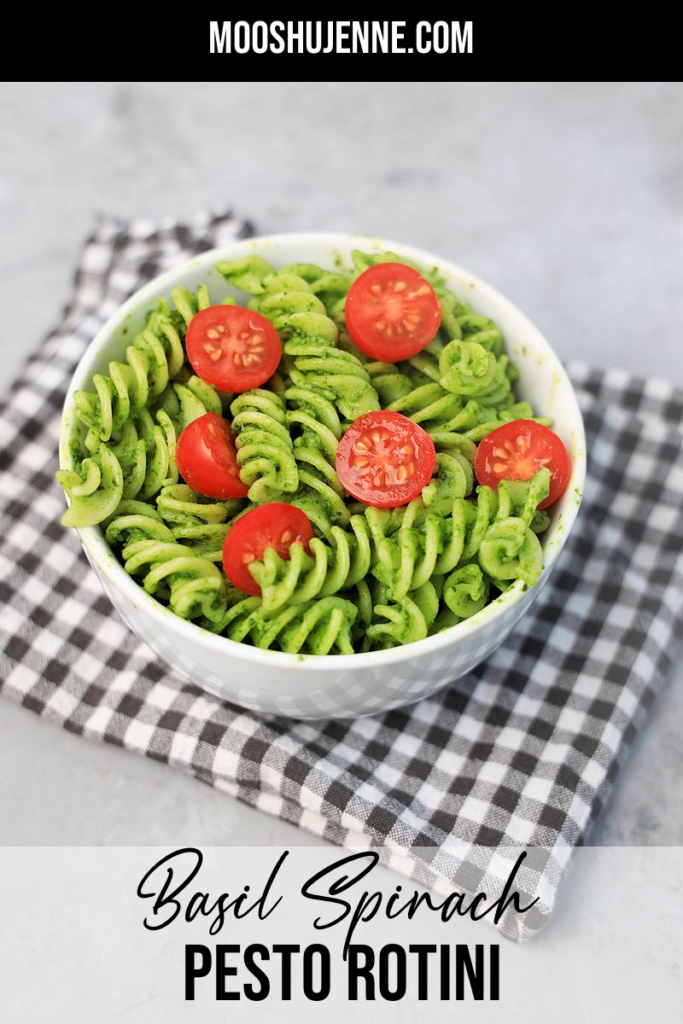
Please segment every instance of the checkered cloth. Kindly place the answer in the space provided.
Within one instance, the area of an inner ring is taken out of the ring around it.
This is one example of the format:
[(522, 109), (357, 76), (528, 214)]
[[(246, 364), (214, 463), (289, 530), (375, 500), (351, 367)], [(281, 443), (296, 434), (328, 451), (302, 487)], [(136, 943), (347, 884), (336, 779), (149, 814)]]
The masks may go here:
[(31, 360), (0, 413), (0, 601), (0, 684), (5, 695), (79, 735), (116, 744), (184, 769), (215, 787), (343, 846), (377, 847), (388, 865), (444, 894), (455, 889), (497, 895), (521, 849), (530, 851), (516, 885), (537, 904), (525, 915), (506, 914), (499, 926), (505, 935), (521, 941), (537, 929), (552, 910), (557, 887), (573, 847), (581, 842), (607, 797), (617, 771), (668, 666), (683, 625), (683, 395), (663, 383), (631, 379), (625, 373), (571, 366), (589, 432), (590, 471), (582, 514), (548, 586), (505, 644), (472, 674), (411, 708), (352, 722), (301, 723), (244, 712), (180, 680), (118, 619), (81, 553), (77, 534), (58, 525), (65, 501), (53, 481), (62, 401), (75, 363), (98, 328), (127, 295), (152, 276), (196, 252), (249, 233), (248, 224), (220, 214), (184, 225), (102, 220), (82, 251), (74, 297), (61, 325)]

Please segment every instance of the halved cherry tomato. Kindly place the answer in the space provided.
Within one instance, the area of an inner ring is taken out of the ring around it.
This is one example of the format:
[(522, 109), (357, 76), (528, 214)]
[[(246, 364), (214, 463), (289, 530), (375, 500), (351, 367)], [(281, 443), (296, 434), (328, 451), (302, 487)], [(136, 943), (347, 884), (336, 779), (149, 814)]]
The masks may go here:
[(295, 543), (302, 544), (310, 555), (309, 543), (313, 536), (313, 529), (305, 513), (296, 507), (285, 503), (274, 502), (261, 505), (247, 512), (230, 527), (226, 536), (223, 549), (223, 564), (225, 572), (232, 585), (251, 596), (259, 596), (262, 591), (247, 568), (252, 561), (261, 560), (266, 549), (273, 547), (281, 557), (288, 559), (290, 546)]
[(214, 305), (199, 311), (191, 320), (187, 328), (186, 347), (189, 361), (198, 376), (222, 391), (240, 393), (259, 386), (269, 379), (277, 369), (282, 353), (280, 338), (272, 324), (258, 312), (236, 305)]
[(406, 504), (418, 495), (431, 478), (435, 469), (436, 455), (433, 441), (423, 428), (408, 418), (398, 413), (386, 410), (369, 413), (355, 420), (341, 438), (336, 455), (336, 471), (342, 485), (354, 497), (368, 505), (383, 508), (392, 508)]
[(182, 431), (176, 447), (176, 461), (181, 475), (188, 485), (202, 495), (220, 499), (232, 499), (246, 496), (248, 489), (240, 480), (235, 440), (229, 423), (215, 413), (206, 413), (193, 421)]
[(474, 468), (478, 483), (490, 486), (495, 490), (502, 479), (517, 480), (528, 480), (542, 468), (547, 467), (551, 474), (549, 495), (538, 507), (543, 509), (554, 503), (565, 491), (571, 475), (571, 461), (565, 446), (557, 434), (548, 428), (531, 420), (515, 420), (495, 429), (480, 441), (475, 455)]
[(376, 360), (395, 362), (413, 357), (434, 339), (441, 322), (441, 312), (438, 299), (430, 283), (411, 267), (398, 263), (380, 263), (369, 268), (358, 277), (349, 290), (345, 306), (346, 327), (353, 341), (362, 351)]

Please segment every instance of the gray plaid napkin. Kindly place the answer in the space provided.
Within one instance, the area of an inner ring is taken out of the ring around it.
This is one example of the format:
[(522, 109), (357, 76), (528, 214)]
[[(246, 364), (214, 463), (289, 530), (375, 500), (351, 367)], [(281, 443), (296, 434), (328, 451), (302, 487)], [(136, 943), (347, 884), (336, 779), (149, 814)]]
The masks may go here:
[(58, 525), (64, 501), (53, 480), (62, 403), (70, 374), (87, 343), (114, 308), (146, 279), (199, 251), (251, 232), (248, 225), (227, 214), (201, 217), (186, 225), (102, 220), (85, 246), (76, 277), (75, 295), (62, 324), (31, 360), (0, 413), (0, 686), (6, 695), (79, 735), (114, 743), (181, 768), (221, 790), (341, 845), (378, 848), (386, 864), (440, 891), (499, 892), (521, 848), (531, 851), (516, 884), (537, 905), (525, 916), (505, 915), (499, 928), (518, 941), (533, 933), (551, 913), (560, 879), (573, 847), (581, 842), (606, 799), (619, 766), (668, 665), (683, 623), (683, 395), (662, 382), (635, 380), (618, 371), (600, 372), (578, 364), (569, 368), (583, 408), (589, 440), (589, 477), (582, 514), (557, 568), (534, 607), (502, 647), (471, 675), (411, 708), (353, 722), (299, 723), (247, 713), (181, 681), (117, 618), (80, 551), (76, 534)]

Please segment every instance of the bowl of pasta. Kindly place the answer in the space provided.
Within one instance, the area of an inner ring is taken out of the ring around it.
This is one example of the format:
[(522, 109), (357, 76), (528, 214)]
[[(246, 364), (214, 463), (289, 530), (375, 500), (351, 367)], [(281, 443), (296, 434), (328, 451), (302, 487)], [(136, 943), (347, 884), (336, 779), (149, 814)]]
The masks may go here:
[(467, 673), (494, 651), (530, 606), (551, 574), (579, 510), (585, 475), (585, 438), (579, 406), (564, 369), (545, 338), (512, 303), (468, 271), (424, 251), (371, 237), (318, 232), (248, 239), (204, 254), (156, 278), (131, 297), (96, 334), (74, 373), (64, 408), (58, 479), (68, 499), (63, 524), (78, 530), (86, 554), (104, 589), (125, 621), (176, 673), (222, 698), (259, 712), (311, 719), (370, 715), (415, 702)]

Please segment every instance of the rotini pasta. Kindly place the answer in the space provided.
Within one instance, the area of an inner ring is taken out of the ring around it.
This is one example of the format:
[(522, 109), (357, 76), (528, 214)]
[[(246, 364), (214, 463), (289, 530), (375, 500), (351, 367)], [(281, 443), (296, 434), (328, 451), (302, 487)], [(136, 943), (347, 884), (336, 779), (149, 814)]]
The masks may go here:
[(254, 389), (238, 396), (231, 405), (232, 425), (236, 438), (241, 480), (249, 489), (249, 500), (258, 503), (276, 500), (285, 500), (283, 496), (295, 493), (299, 483), (299, 475), (294, 453), (294, 448), (283, 401), (273, 392), (262, 389)]
[[(251, 268), (251, 287), (261, 272), (251, 305), (272, 321), (284, 341), (284, 351), (289, 363), (288, 373), (294, 385), (310, 388), (334, 402), (343, 418), (352, 421), (367, 412), (380, 408), (379, 398), (361, 361), (354, 355), (337, 347), (338, 329), (312, 285), (296, 272), (301, 265), (274, 273), (270, 267), (264, 274), (263, 261)], [(227, 281), (246, 290), (244, 261), (238, 261), (238, 266), (228, 263), (219, 263), (218, 268)]]
[(351, 602), (338, 597), (328, 597), (288, 607), (275, 617), (269, 618), (264, 614), (260, 599), (251, 597), (232, 606), (222, 620), (221, 631), (231, 639), (241, 641), (250, 640), (254, 645), (263, 649), (277, 648), (287, 653), (297, 654), (301, 652), (324, 655), (330, 653), (349, 654), (354, 652), (351, 636), (351, 628), (356, 617), (356, 608)]
[[(260, 385), (234, 394), (208, 382), (188, 363), (187, 327), (214, 312), (208, 288), (174, 288), (169, 301), (161, 298), (119, 360), (94, 377), (92, 390), (73, 396), (78, 426), (70, 466), (56, 474), (70, 501), (63, 524), (80, 528), (101, 524), (108, 543), (144, 589), (178, 615), (234, 641), (294, 654), (348, 654), (385, 649), (419, 640), (471, 618), (517, 579), (529, 588), (538, 582), (544, 562), (539, 536), (550, 524), (549, 514), (539, 508), (551, 500), (552, 474), (544, 465), (529, 479), (500, 478), (497, 488), (478, 483), (477, 452), (492, 432), (524, 420), (547, 426), (528, 403), (514, 398), (515, 368), (510, 364), (499, 326), (450, 293), (436, 272), (416, 269), (429, 284), (440, 322), (420, 352), (394, 363), (360, 350), (345, 315), (348, 291), (368, 268), (406, 263), (393, 253), (353, 253), (350, 269), (330, 271), (302, 262), (276, 270), (259, 255), (216, 265), (228, 285), (248, 296), (246, 307), (270, 321), (283, 346), (277, 373)], [(383, 508), (354, 500), (337, 473), (339, 443), (352, 422), (380, 410), (408, 418), (431, 438), (433, 468), (402, 505)], [(256, 588), (247, 594), (230, 583), (223, 565), (225, 539), (242, 516), (274, 501), (296, 507), (311, 524), (312, 539), (249, 555), (247, 575)], [(228, 420), (234, 440), (235, 477), (245, 498), (207, 498), (183, 481), (180, 436), (189, 425), (209, 412)], [(232, 295), (219, 301), (233, 306), (239, 301)]]

